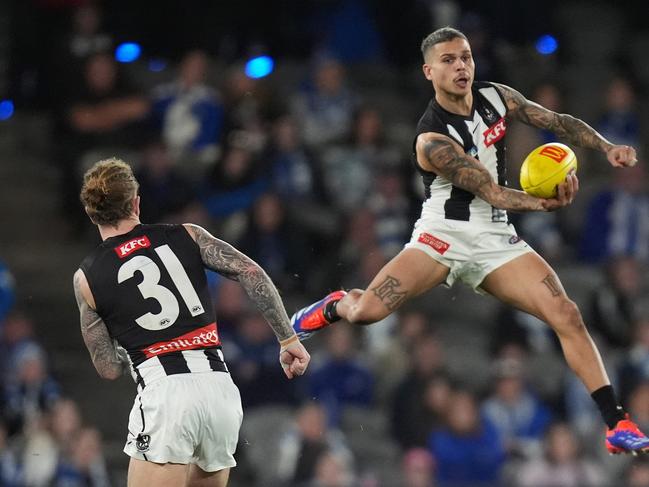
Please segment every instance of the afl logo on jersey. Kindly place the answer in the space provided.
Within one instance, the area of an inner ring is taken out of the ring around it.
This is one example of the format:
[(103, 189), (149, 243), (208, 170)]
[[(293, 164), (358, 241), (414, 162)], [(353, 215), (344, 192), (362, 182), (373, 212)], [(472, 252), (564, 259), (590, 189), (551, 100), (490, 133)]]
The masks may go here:
[(498, 121), (483, 133), (485, 146), (489, 147), (503, 138), (506, 132), (506, 124), (505, 120), (502, 116)]
[(150, 242), (147, 236), (142, 236), (133, 239), (118, 246), (114, 248), (115, 251), (120, 258), (124, 258), (137, 250), (150, 247)]

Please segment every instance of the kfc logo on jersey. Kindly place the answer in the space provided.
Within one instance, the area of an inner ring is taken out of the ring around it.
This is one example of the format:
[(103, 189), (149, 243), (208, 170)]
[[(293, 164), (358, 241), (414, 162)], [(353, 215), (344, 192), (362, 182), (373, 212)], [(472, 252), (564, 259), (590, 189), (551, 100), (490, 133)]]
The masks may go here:
[(449, 249), (450, 245), (447, 243), (428, 233), (421, 233), (418, 238), (418, 242), (422, 243), (429, 246), (442, 255)]
[(124, 258), (137, 250), (150, 247), (150, 242), (147, 236), (142, 236), (133, 239), (118, 246), (114, 248), (119, 258)]
[(506, 132), (506, 124), (505, 120), (502, 116), (498, 121), (483, 133), (485, 146), (489, 147), (503, 138)]

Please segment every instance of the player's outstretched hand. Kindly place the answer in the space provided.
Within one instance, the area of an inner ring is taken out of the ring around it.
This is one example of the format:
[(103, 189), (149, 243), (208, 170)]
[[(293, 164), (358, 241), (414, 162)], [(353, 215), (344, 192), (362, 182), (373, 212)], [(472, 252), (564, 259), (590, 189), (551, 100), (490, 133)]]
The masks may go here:
[(310, 361), (310, 355), (300, 341), (296, 334), (294, 336), (280, 343), (280, 363), (287, 377), (291, 379), (296, 376), (300, 376), (304, 374)]
[(637, 162), (636, 150), (632, 146), (624, 145), (613, 145), (606, 153), (608, 160), (613, 167), (633, 167)]
[(557, 188), (557, 194), (556, 198), (544, 199), (542, 201), (543, 208), (547, 211), (553, 211), (571, 204), (574, 199), (579, 188), (579, 181), (574, 171), (567, 175), (566, 179)]

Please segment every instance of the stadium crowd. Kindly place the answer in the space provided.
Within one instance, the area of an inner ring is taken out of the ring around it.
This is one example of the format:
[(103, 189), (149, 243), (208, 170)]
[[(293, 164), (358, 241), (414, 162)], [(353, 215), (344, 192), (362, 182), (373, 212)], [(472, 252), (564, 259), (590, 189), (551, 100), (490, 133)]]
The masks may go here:
[[(66, 12), (71, 22), (49, 74), (58, 94), (49, 102), (56, 160), (62, 178), (60, 211), (67, 217), (69, 240), (97, 242), (77, 200), (81, 174), (96, 160), (114, 155), (133, 163), (140, 186), (143, 222), (195, 222), (250, 255), (266, 270), (283, 294), (289, 313), (335, 288), (364, 287), (380, 268), (403, 247), (418, 212), (423, 190), (410, 161), (411, 137), (427, 96), (427, 84), (408, 80), (373, 87), (371, 64), (379, 41), (388, 43), (390, 33), (376, 31), (365, 1), (339, 2), (331, 31), (356, 19), (358, 42), (337, 46), (335, 35), (325, 50), (313, 52), (306, 69), (281, 69), (267, 78), (251, 78), (240, 60), (226, 61), (205, 48), (185, 50), (174, 64), (153, 71), (117, 63), (113, 56), (117, 36), (106, 30), (100, 6), (88, 2)], [(245, 414), (233, 487), (421, 487), (510, 486), (532, 487), (649, 486), (649, 462), (645, 458), (605, 458), (603, 424), (586, 391), (562, 363), (557, 341), (544, 324), (513, 309), (499, 308), (492, 317), (473, 311), (473, 322), (460, 323), (459, 353), (484, 357), (480, 371), (458, 366), (446, 327), (456, 323), (425, 296), (379, 324), (364, 328), (339, 323), (306, 343), (314, 358), (306, 376), (289, 383), (278, 364), (276, 338), (261, 316), (254, 312), (240, 285), (211, 273), (210, 280), (226, 361), (242, 395)], [(597, 341), (623, 403), (644, 431), (649, 431), (649, 306), (646, 271), (649, 260), (649, 197), (644, 158), (647, 128), (638, 110), (638, 92), (630, 73), (608, 79), (593, 125), (610, 140), (638, 147), (640, 163), (633, 169), (607, 172), (593, 154), (579, 152), (583, 190), (577, 208), (554, 214), (511, 215), (521, 235), (559, 269), (586, 268), (598, 279), (584, 297), (586, 322)], [(51, 371), (47, 347), (34, 334), (28, 311), (12, 307), (11, 274), (0, 270), (0, 376), (0, 485), (12, 487), (120, 485), (104, 457), (101, 432), (84, 421), (81, 411)], [(507, 83), (507, 62), (490, 45), (484, 19), (475, 14), (460, 15), (460, 2), (441, 2), (455, 7), (457, 24), (472, 40), (480, 76)], [(532, 147), (553, 140), (553, 135), (514, 125), (509, 149), (510, 179), (514, 184), (520, 162)], [(560, 65), (532, 87), (528, 97), (556, 111), (569, 104), (565, 88), (556, 79)], [(380, 64), (381, 77), (401, 70), (394, 59)], [(401, 82), (397, 106), (389, 103)]]

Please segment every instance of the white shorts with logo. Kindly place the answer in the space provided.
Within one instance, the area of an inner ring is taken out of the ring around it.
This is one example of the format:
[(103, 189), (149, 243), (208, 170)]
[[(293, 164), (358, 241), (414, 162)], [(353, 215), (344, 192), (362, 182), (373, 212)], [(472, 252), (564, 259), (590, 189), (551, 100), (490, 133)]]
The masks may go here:
[(479, 293), (484, 293), (479, 287), (486, 276), (499, 267), (519, 256), (534, 250), (517, 235), (513, 225), (503, 222), (495, 222), (479, 223), (444, 219), (437, 216), (423, 216), (415, 224), (410, 242), (404, 248), (413, 248), (421, 250), (450, 269), (445, 285), (451, 287), (456, 280), (463, 282)]
[(148, 384), (137, 396), (129, 417), (128, 435), (124, 450), (127, 455), (137, 459), (159, 463), (197, 464), (204, 471), (211, 472), (235, 466), (234, 453), (236, 448), (243, 415), (240, 394), (229, 373), (213, 372), (179, 374), (167, 376)]

